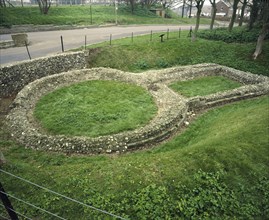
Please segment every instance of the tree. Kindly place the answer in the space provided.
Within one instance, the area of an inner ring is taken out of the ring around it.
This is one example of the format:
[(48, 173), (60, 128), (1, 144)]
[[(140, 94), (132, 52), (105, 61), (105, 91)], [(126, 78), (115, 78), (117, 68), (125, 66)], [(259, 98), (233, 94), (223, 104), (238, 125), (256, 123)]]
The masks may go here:
[(0, 7), (6, 7), (6, 5), (5, 0), (0, 0)]
[(236, 14), (238, 6), (238, 4), (240, 0), (234, 0), (232, 8), (233, 8), (232, 16), (229, 24), (228, 31), (230, 32), (232, 29), (236, 18)]
[(262, 16), (262, 28), (258, 38), (257, 41), (255, 52), (254, 51), (253, 58), (255, 60), (261, 54), (262, 50), (263, 43), (266, 36), (269, 32), (269, 4), (268, 2), (264, 2), (260, 5), (262, 5), (261, 18)]
[(248, 25), (248, 29), (250, 30), (252, 29), (254, 24), (258, 17), (259, 8), (259, 4), (258, 1), (253, 1), (253, 3), (254, 4), (250, 5), (251, 10), (250, 13), (250, 17)]
[(249, 0), (244, 0), (240, 2), (242, 3), (242, 5), (240, 17), (239, 22), (239, 26), (242, 26), (244, 17), (245, 11), (248, 1)]
[(205, 1), (206, 0), (195, 0), (196, 5), (195, 5), (197, 9), (196, 18), (196, 23), (194, 31), (192, 35), (192, 41), (195, 41), (196, 39), (197, 32), (199, 28), (201, 14), (203, 5)]
[(210, 26), (210, 30), (212, 30), (214, 25), (215, 20), (217, 11), (216, 2), (216, 0), (210, 0), (210, 2), (212, 6), (212, 16)]
[(51, 5), (51, 1), (49, 0), (38, 0), (38, 3), (41, 14), (46, 14), (44, 15), (48, 14), (49, 9)]

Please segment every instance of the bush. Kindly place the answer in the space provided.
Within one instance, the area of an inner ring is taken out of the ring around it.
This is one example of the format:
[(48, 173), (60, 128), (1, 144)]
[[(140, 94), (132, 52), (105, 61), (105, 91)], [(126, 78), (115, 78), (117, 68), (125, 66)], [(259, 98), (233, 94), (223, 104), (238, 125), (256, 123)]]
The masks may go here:
[[(220, 28), (212, 30), (203, 30), (198, 32), (198, 37), (210, 40), (223, 41), (227, 43), (240, 42), (240, 43), (247, 42), (256, 42), (259, 35), (261, 29), (258, 27), (256, 27), (250, 31), (249, 31), (244, 27), (238, 27), (236, 28), (232, 28), (234, 29), (230, 32), (226, 29), (228, 28)], [(269, 39), (269, 35), (268, 33), (266, 39)]]

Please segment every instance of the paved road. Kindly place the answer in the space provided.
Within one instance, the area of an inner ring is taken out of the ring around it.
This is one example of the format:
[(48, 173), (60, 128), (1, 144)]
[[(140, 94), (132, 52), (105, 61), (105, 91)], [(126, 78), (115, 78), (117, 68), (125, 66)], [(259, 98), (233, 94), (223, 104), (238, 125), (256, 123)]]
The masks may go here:
[[(49, 55), (61, 52), (60, 36), (63, 36), (64, 46), (65, 51), (84, 45), (85, 34), (87, 37), (87, 44), (92, 44), (105, 41), (109, 41), (110, 35), (111, 33), (113, 39), (125, 37), (130, 36), (133, 31), (134, 35), (149, 34), (151, 30), (156, 33), (157, 32), (167, 31), (167, 29), (171, 30), (177, 30), (180, 26), (182, 30), (190, 28), (190, 25), (186, 26), (172, 25), (144, 25), (142, 26), (122, 26), (102, 27), (85, 29), (65, 30), (55, 31), (35, 32), (31, 32), (27, 33), (30, 44), (29, 49), (32, 59)], [(16, 48), (0, 49), (0, 64), (6, 64), (13, 63), (17, 61), (29, 60), (29, 58), (25, 47), (14, 47)], [(5, 35), (0, 35), (0, 40), (11, 40), (11, 34), (7, 34)], [(201, 28), (206, 28), (206, 26), (201, 26)]]

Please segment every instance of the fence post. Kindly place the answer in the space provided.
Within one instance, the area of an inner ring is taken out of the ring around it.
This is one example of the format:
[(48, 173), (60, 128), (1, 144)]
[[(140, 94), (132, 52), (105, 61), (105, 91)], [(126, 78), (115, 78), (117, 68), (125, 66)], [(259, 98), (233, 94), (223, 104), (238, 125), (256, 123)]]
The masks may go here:
[(61, 42), (62, 52), (64, 52), (63, 37), (61, 35)]
[(85, 49), (86, 51), (87, 39), (87, 35), (85, 35)]
[(110, 46), (112, 43), (112, 34), (110, 34)]
[(132, 38), (132, 44), (133, 42), (133, 33), (132, 31), (131, 40)]
[(17, 215), (13, 208), (9, 199), (6, 194), (2, 185), (0, 181), (0, 197), (2, 201), (4, 206), (5, 206), (5, 208), (11, 219), (12, 220), (19, 220)]
[(31, 60), (31, 56), (30, 55), (27, 43), (27, 41), (25, 41), (25, 44), (28, 55), (30, 60)]
[(181, 32), (181, 28), (179, 28), (179, 37), (180, 39)]
[(152, 40), (152, 35), (153, 33), (151, 29), (150, 40), (151, 42)]

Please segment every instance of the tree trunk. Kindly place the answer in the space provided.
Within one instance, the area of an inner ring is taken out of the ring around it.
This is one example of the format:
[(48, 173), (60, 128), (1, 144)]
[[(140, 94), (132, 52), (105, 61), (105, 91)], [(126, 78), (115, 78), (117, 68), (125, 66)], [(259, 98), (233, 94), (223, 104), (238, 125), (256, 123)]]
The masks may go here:
[(213, 29), (216, 16), (217, 10), (215, 2), (213, 5), (212, 3), (212, 16), (210, 26), (210, 30), (212, 30)]
[(6, 7), (5, 0), (0, 0), (0, 7)]
[(185, 0), (183, 0), (182, 13), (182, 19), (184, 16), (185, 4)]
[(255, 22), (258, 16), (258, 10), (259, 12), (258, 3), (257, 1), (253, 1), (253, 4), (251, 8), (250, 17), (248, 25), (248, 30), (251, 30), (252, 29)]
[(242, 26), (244, 17), (245, 10), (248, 0), (244, 0), (243, 3), (242, 7), (241, 12), (239, 23), (239, 26)]
[(190, 0), (190, 5), (189, 18), (191, 18), (192, 5), (192, 0)]
[(262, 50), (263, 43), (266, 36), (269, 32), (269, 4), (265, 2), (262, 4), (262, 8), (263, 10), (261, 15), (263, 23), (262, 29), (258, 38), (255, 51), (253, 55), (253, 59), (255, 60), (261, 54)]
[(265, 24), (264, 24), (261, 32), (258, 38), (255, 51), (253, 55), (253, 59), (255, 60), (261, 53), (262, 52), (262, 48), (264, 40), (264, 39), (269, 31), (269, 23)]
[(232, 29), (236, 18), (236, 14), (237, 8), (239, 1), (240, 0), (234, 0), (233, 7), (233, 11), (231, 19), (229, 25), (228, 30), (230, 33)]
[(196, 22), (195, 28), (194, 32), (192, 36), (192, 41), (195, 41), (196, 39), (197, 32), (199, 28), (201, 14), (203, 5), (205, 0), (199, 0), (195, 1), (197, 2), (196, 8), (197, 7)]

